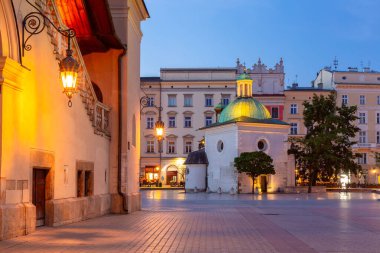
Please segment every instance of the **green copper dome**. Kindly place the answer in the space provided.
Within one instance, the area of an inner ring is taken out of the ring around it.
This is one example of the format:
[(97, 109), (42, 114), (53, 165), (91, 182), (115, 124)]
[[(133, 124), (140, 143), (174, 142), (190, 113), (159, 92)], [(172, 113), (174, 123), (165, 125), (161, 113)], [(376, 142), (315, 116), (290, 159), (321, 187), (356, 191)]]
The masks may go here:
[(237, 79), (238, 80), (252, 80), (252, 79), (249, 74), (248, 74), (244, 72), (245, 73), (240, 74)]
[(222, 123), (241, 117), (247, 117), (257, 119), (270, 119), (271, 115), (267, 109), (263, 104), (251, 97), (240, 97), (235, 100), (227, 105), (221, 113), (219, 118), (218, 123)]

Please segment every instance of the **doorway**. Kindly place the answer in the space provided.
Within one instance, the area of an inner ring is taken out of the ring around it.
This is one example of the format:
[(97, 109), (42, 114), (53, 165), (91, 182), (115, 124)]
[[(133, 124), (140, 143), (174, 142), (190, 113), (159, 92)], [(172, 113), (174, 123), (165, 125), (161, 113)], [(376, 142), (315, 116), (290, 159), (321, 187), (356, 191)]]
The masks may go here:
[(167, 184), (170, 185), (176, 185), (177, 183), (177, 171), (167, 171), (166, 175), (167, 179)]
[(260, 182), (261, 192), (263, 193), (267, 193), (267, 176), (261, 176), (260, 178)]
[(36, 226), (44, 226), (45, 224), (45, 214), (46, 186), (46, 177), (48, 170), (46, 169), (33, 169), (33, 187), (32, 198), (32, 202), (36, 207)]

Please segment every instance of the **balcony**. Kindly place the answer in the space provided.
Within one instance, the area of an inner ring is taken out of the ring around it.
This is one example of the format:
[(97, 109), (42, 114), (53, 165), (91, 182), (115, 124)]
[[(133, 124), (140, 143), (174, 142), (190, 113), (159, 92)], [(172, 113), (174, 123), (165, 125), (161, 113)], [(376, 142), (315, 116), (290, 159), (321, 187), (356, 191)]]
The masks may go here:
[(380, 144), (372, 143), (358, 143), (352, 146), (354, 148), (375, 148), (380, 146)]

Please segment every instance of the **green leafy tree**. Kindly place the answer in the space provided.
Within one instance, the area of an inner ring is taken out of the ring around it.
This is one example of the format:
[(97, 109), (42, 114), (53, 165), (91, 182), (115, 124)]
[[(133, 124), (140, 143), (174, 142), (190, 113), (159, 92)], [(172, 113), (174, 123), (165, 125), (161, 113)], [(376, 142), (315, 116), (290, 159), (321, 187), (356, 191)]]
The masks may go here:
[(291, 144), (288, 153), (294, 154), (300, 177), (307, 180), (309, 184), (308, 192), (311, 193), (311, 187), (316, 185), (317, 180), (325, 182), (332, 180), (336, 180), (339, 173), (351, 173), (357, 175), (361, 168), (356, 162), (357, 154), (353, 153), (352, 149), (352, 145), (357, 143), (353, 140), (360, 129), (353, 123), (359, 118), (355, 115), (357, 110), (356, 106), (336, 106), (336, 95), (332, 93), (327, 96), (313, 94), (313, 98), (311, 102), (307, 101), (303, 103), (304, 108), (303, 117), (307, 133), (304, 137), (288, 138)]
[(252, 193), (254, 193), (254, 181), (257, 176), (264, 174), (275, 174), (274, 166), (273, 165), (273, 161), (271, 157), (262, 151), (256, 151), (254, 152), (244, 152), (239, 155), (241, 156), (234, 158), (234, 165), (239, 173), (247, 173), (251, 177), (252, 181)]

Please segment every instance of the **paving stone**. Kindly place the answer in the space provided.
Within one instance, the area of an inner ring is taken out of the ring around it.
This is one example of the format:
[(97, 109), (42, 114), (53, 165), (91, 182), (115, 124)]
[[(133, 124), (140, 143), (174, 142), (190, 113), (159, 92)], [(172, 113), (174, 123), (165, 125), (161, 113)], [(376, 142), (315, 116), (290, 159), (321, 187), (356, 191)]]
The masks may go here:
[(380, 252), (380, 203), (377, 199), (379, 195), (367, 193), (354, 193), (343, 195), (339, 193), (305, 194), (233, 195), (226, 195), (201, 193), (185, 194), (180, 191), (162, 191), (158, 192), (154, 191), (143, 191), (143, 211), (137, 212), (127, 215), (110, 215), (60, 227), (48, 227), (40, 228), (33, 234), (0, 242), (0, 252), (101, 252), (202, 252), (234, 253), (241, 252), (277, 252), (284, 253), (299, 252), (303, 253), (320, 252)]

